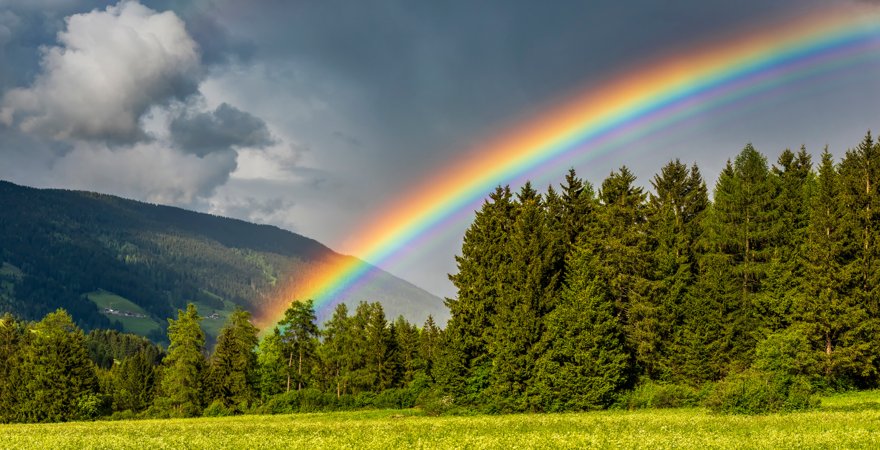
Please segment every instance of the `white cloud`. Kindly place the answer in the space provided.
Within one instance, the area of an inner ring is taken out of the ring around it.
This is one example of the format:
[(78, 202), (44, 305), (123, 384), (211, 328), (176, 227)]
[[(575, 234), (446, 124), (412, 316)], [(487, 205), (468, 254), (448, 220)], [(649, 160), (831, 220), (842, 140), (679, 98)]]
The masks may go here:
[(195, 92), (202, 72), (197, 44), (187, 33), (184, 23), (172, 11), (157, 13), (135, 1), (122, 1), (117, 5), (66, 18), (66, 29), (58, 33), (58, 46), (43, 48), (41, 71), (30, 88), (14, 89), (6, 93), (0, 109), (0, 120), (8, 125), (18, 125), (24, 132), (34, 132), (57, 139), (75, 139), (118, 142), (134, 142), (145, 137), (139, 123), (141, 116), (153, 106), (185, 97)]
[(112, 192), (118, 195), (164, 204), (190, 205), (202, 198), (212, 195), (215, 189), (227, 181), (230, 173), (235, 170), (237, 154), (233, 151), (211, 153), (202, 157), (190, 154), (184, 154), (159, 142), (137, 143), (127, 148), (110, 148), (105, 145), (78, 144), (73, 150), (55, 161), (52, 168), (52, 175), (56, 182), (75, 189), (95, 190), (101, 192)]

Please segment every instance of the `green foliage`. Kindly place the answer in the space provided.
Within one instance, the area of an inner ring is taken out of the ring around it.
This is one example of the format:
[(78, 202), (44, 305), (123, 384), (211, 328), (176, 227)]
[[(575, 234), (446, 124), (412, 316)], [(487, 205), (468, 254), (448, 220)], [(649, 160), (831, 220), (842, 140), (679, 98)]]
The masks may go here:
[(286, 380), (286, 391), (290, 391), (294, 386), (298, 391), (308, 384), (309, 375), (316, 356), (317, 338), (319, 334), (312, 300), (305, 301), (293, 301), (285, 312), (284, 317), (278, 324), (281, 330), (280, 341), (283, 353), (287, 359)]
[(616, 404), (625, 409), (668, 408), (677, 408), (698, 406), (707, 393), (687, 385), (671, 383), (660, 383), (650, 381), (639, 384), (632, 390), (623, 395)]
[(714, 392), (708, 397), (705, 404), (714, 411), (735, 414), (761, 414), (798, 411), (819, 407), (819, 401), (815, 394), (815, 390), (806, 377), (800, 376), (792, 376), (750, 370), (742, 373), (730, 375), (717, 385)]
[(163, 372), (161, 380), (161, 396), (162, 406), (167, 406), (171, 415), (182, 417), (189, 417), (200, 415), (203, 404), (203, 372), (206, 364), (204, 354), (205, 336), (199, 325), (201, 319), (194, 305), (188, 304), (186, 311), (178, 310), (178, 320), (169, 319), (168, 335), (171, 342), (168, 352), (163, 361)]
[(234, 410), (238, 408), (245, 409), (257, 398), (257, 387), (259, 375), (255, 350), (259, 341), (257, 335), (259, 330), (250, 322), (251, 314), (241, 309), (236, 309), (230, 316), (227, 323), (221, 331), (215, 348), (208, 365), (205, 382), (205, 386), (208, 400), (213, 403), (219, 401), (226, 407)]

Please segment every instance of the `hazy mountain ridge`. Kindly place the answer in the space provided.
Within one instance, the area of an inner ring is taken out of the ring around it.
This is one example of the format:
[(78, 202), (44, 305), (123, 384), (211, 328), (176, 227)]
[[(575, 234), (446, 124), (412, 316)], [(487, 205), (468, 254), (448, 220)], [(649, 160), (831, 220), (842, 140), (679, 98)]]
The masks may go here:
[[(24, 187), (0, 181), (0, 294), (0, 311), (10, 311), (26, 319), (35, 319), (59, 307), (64, 307), (85, 328), (119, 326), (117, 317), (98, 307), (90, 293), (108, 291), (125, 298), (145, 310), (157, 323), (162, 324), (189, 301), (195, 301), (207, 311), (218, 312), (217, 321), (235, 304), (257, 313), (284, 292), (284, 286), (322, 259), (351, 257), (337, 254), (319, 242), (273, 226), (252, 224), (244, 221), (88, 192)], [(374, 281), (344, 298), (343, 302), (353, 305), (362, 300), (382, 302), (390, 318), (402, 313), (408, 320), (420, 324), (431, 313), (442, 323), (449, 316), (441, 299), (409, 283), (375, 268)]]

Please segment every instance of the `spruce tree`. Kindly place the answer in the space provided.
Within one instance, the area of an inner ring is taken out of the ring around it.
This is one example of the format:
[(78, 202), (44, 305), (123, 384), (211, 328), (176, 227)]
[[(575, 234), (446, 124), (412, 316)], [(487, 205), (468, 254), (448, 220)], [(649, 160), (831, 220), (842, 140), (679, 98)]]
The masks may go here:
[(172, 414), (186, 417), (200, 414), (203, 406), (203, 384), (204, 370), (206, 363), (204, 354), (205, 350), (205, 335), (200, 325), (201, 318), (195, 306), (190, 303), (185, 311), (178, 309), (178, 320), (169, 319), (168, 334), (170, 344), (166, 355), (163, 361), (163, 367), (161, 383), (162, 401), (156, 404), (161, 407), (166, 399), (170, 406)]
[(538, 408), (547, 411), (586, 410), (608, 407), (628, 381), (630, 370), (630, 358), (624, 344), (624, 337), (613, 299), (596, 269), (599, 260), (590, 249), (580, 248), (573, 256), (567, 284), (559, 304), (545, 319), (547, 329), (544, 338), (544, 351), (538, 358), (536, 365), (535, 391)]
[(22, 383), (21, 376), (24, 337), (24, 324), (18, 321), (10, 313), (5, 313), (0, 318), (0, 423), (6, 423), (16, 420), (16, 414), (18, 407), (18, 392)]
[(258, 336), (258, 330), (250, 321), (251, 317), (250, 313), (240, 308), (236, 308), (230, 316), (220, 333), (207, 370), (206, 385), (210, 401), (219, 400), (226, 406), (244, 410), (257, 398), (258, 373), (257, 358), (255, 350), (259, 342)]
[(274, 327), (273, 331), (265, 336), (260, 342), (257, 354), (257, 362), (259, 369), (259, 374), (258, 389), (262, 398), (267, 398), (285, 391), (286, 386), (288, 358), (285, 358), (284, 350), (281, 338), (281, 332), (278, 327)]
[(499, 186), (490, 195), (476, 214), (474, 221), (465, 233), (460, 256), (456, 256), (458, 272), (449, 276), (457, 291), (456, 297), (446, 301), (451, 316), (443, 337), (444, 341), (435, 374), (441, 387), (464, 404), (475, 404), (488, 386), (491, 367), (491, 359), (488, 354), (488, 343), (495, 323), (496, 305), (501, 295), (501, 289), (507, 282), (502, 278), (509, 272), (505, 269), (510, 263), (508, 244), (513, 223), (513, 210), (512, 195), (509, 188)]
[(649, 270), (646, 231), (646, 196), (642, 188), (634, 185), (636, 178), (625, 165), (618, 172), (613, 172), (603, 181), (599, 195), (600, 205), (598, 209), (596, 227), (591, 236), (584, 238), (582, 243), (598, 257), (599, 264), (595, 266), (596, 274), (607, 287), (614, 302), (615, 312), (626, 333), (626, 345), (633, 357), (646, 373), (655, 372), (654, 365), (657, 361), (660, 337), (658, 327), (659, 321), (657, 309), (649, 297)]
[(28, 328), (29, 338), (26, 345), (22, 350), (21, 373), (16, 420), (27, 422), (55, 422), (87, 418), (82, 410), (80, 402), (98, 393), (98, 384), (94, 363), (89, 359), (83, 332), (76, 326), (68, 313), (61, 309), (46, 315), (41, 321)]
[(872, 334), (871, 325), (865, 305), (848, 293), (849, 278), (843, 267), (847, 262), (846, 242), (850, 240), (843, 222), (847, 212), (839, 201), (840, 191), (840, 180), (831, 155), (827, 150), (823, 152), (815, 189), (809, 209), (810, 218), (801, 258), (805, 271), (800, 302), (796, 304), (796, 323), (805, 331), (824, 366), (815, 370), (823, 376), (827, 385), (834, 387), (843, 387), (860, 377), (866, 369), (870, 370), (870, 354), (874, 350), (869, 338)]
[(502, 411), (522, 411), (533, 407), (529, 399), (534, 363), (541, 350), (537, 345), (543, 333), (543, 316), (552, 310), (559, 280), (554, 268), (554, 249), (552, 245), (548, 245), (552, 235), (547, 223), (546, 215), (540, 195), (532, 188), (530, 183), (526, 183), (518, 193), (515, 211), (515, 221), (511, 230), (507, 253), (511, 259), (502, 276), (506, 283), (502, 285), (494, 319), (489, 350), (492, 359), (491, 388), (494, 405)]
[(353, 335), (352, 320), (349, 316), (347, 307), (344, 303), (340, 303), (336, 307), (330, 320), (326, 323), (322, 332), (323, 342), (319, 349), (319, 353), (329, 386), (335, 393), (338, 398), (347, 393), (351, 382), (351, 371), (355, 364), (355, 336)]
[(676, 159), (664, 166), (651, 182), (654, 189), (648, 205), (648, 232), (652, 267), (650, 277), (654, 282), (648, 300), (656, 311), (657, 343), (656, 362), (650, 375), (661, 379), (676, 378), (680, 379), (683, 375), (684, 358), (687, 353), (684, 329), (685, 319), (695, 311), (690, 306), (691, 289), (697, 278), (696, 246), (701, 233), (700, 222), (708, 205), (707, 189), (696, 165), (690, 168)]
[(119, 411), (124, 411), (128, 410), (136, 413), (144, 410), (152, 403), (157, 379), (156, 355), (148, 349), (142, 349), (133, 355), (127, 357), (118, 364), (113, 365), (111, 372), (113, 387), (113, 409)]

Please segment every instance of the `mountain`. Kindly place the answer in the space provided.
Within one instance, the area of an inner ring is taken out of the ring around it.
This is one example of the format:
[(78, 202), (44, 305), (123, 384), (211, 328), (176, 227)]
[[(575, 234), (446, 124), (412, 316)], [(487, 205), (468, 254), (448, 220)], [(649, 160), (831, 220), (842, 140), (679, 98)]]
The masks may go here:
[[(335, 253), (323, 244), (280, 228), (89, 192), (28, 188), (0, 180), (0, 313), (8, 311), (32, 321), (59, 307), (67, 309), (82, 328), (116, 328), (164, 341), (168, 317), (176, 317), (176, 310), (191, 301), (198, 306), (208, 338), (215, 337), (229, 312), (240, 305), (268, 324), (289, 302), (296, 285), (329, 263), (350, 262), (352, 257)], [(369, 281), (341, 298), (352, 310), (359, 301), (381, 301), (389, 318), (401, 315), (420, 326), (430, 313), (442, 324), (450, 314), (440, 298), (372, 266)], [(319, 321), (327, 318), (329, 311), (319, 310)]]

